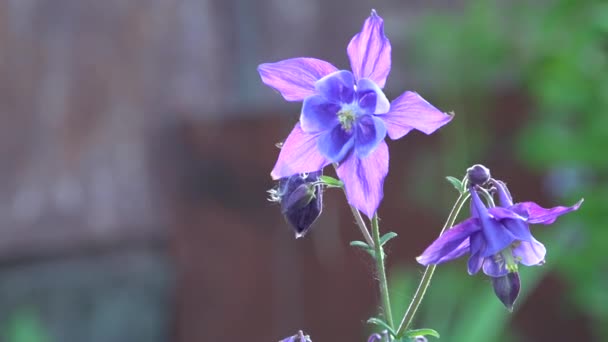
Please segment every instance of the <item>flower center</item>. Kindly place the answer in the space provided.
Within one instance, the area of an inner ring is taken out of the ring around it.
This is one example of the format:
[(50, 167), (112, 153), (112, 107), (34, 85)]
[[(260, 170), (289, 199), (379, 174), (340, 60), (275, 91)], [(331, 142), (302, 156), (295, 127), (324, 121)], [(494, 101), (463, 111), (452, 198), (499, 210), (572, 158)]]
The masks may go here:
[(520, 241), (515, 241), (515, 242), (500, 252), (493, 256), (494, 261), (502, 267), (503, 266), (511, 273), (518, 272), (518, 265), (519, 259), (513, 255), (512, 250), (517, 247), (520, 243)]
[(353, 125), (358, 115), (358, 109), (356, 105), (348, 104), (350, 105), (343, 105), (340, 111), (337, 113), (340, 124), (342, 128), (345, 132), (350, 133), (352, 130)]

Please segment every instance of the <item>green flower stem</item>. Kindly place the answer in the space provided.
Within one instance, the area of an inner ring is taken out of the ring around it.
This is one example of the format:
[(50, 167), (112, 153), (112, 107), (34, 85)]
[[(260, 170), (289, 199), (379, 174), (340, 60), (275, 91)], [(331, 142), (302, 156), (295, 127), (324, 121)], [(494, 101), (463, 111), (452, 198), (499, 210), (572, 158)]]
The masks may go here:
[[(397, 336), (402, 336), (410, 327), (416, 313), (431, 282), (436, 265), (427, 266), (414, 296), (396, 332)], [(440, 237), (446, 229), (453, 226), (455, 220), (467, 199), (470, 195), (466, 192), (460, 194), (456, 201), (454, 206), (451, 211), (439, 235)]]
[(354, 217), (357, 225), (359, 228), (367, 244), (372, 248), (374, 248), (375, 244), (363, 219), (359, 211), (354, 207), (350, 205), (349, 206)]
[(381, 298), (387, 324), (392, 328), (394, 327), (389, 296), (388, 285), (385, 268), (383, 247), (380, 242), (380, 236), (377, 212), (372, 219), (372, 231), (374, 242), (375, 258)]

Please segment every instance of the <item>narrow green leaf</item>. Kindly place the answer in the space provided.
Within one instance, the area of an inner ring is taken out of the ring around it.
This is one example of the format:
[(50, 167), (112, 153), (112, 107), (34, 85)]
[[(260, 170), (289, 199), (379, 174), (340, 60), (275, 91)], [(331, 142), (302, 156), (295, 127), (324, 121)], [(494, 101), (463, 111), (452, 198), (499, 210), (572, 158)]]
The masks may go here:
[(330, 187), (334, 187), (341, 188), (343, 187), (343, 183), (339, 180), (330, 176), (323, 175), (318, 178), (327, 186)]
[(454, 177), (450, 176), (447, 176), (446, 178), (456, 189), (459, 193), (463, 193), (464, 191), (462, 182), (458, 179)]
[(390, 240), (395, 237), (397, 236), (397, 234), (393, 232), (389, 232), (387, 233), (381, 237), (380, 238), (380, 245), (383, 246)]
[(368, 253), (374, 258), (375, 258), (375, 252), (373, 248), (366, 243), (362, 241), (354, 240), (356, 241), (351, 241), (350, 244), (351, 246), (360, 248)]
[(418, 336), (432, 336), (437, 338), (441, 338), (438, 332), (432, 329), (426, 328), (422, 328), (424, 329), (418, 329), (410, 330), (406, 331), (405, 336), (412, 338)]
[(373, 324), (381, 327), (385, 329), (394, 337), (396, 336), (396, 335), (393, 329), (385, 322), (381, 319), (380, 318), (372, 317), (373, 318), (369, 318), (367, 322), (369, 324)]

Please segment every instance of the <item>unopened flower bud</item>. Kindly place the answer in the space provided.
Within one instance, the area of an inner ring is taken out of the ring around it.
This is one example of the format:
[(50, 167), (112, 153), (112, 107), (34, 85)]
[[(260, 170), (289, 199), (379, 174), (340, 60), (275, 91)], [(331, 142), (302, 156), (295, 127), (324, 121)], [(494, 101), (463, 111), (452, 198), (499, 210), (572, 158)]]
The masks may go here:
[(271, 200), (280, 202), (281, 206), (281, 212), (296, 232), (296, 238), (304, 236), (316, 219), (320, 216), (322, 209), (322, 192), (321, 185), (315, 184), (319, 179), (323, 172), (319, 171), (305, 174), (299, 174), (280, 179), (278, 189), (270, 191), (271, 195)]
[(467, 176), (468, 180), (471, 185), (478, 185), (480, 186), (485, 184), (490, 178), (490, 170), (481, 164), (477, 164), (467, 169)]
[(492, 277), (492, 282), (495, 294), (505, 306), (509, 311), (513, 311), (513, 306), (519, 294), (520, 290), (520, 280), (518, 272), (511, 272), (506, 275), (501, 277)]
[(303, 331), (299, 330), (297, 334), (286, 338), (278, 342), (312, 342), (309, 336), (308, 335), (304, 335)]

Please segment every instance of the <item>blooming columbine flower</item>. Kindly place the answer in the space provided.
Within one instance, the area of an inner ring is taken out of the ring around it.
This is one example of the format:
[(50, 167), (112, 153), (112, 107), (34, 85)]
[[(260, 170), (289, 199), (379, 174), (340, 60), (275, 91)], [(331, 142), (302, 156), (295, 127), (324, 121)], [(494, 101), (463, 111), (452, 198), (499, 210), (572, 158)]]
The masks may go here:
[(406, 92), (390, 103), (382, 91), (391, 67), (391, 44), (384, 34), (383, 21), (372, 9), (370, 17), (365, 21), (361, 31), (353, 37), (347, 48), (352, 71), (340, 70), (328, 62), (312, 58), (295, 58), (272, 63), (262, 64), (257, 68), (264, 83), (280, 92), (287, 101), (303, 101), (300, 119), (284, 143), (276, 164), (271, 173), (274, 180), (295, 174), (317, 171), (331, 163), (338, 163), (337, 174), (343, 182), (349, 203), (365, 213), (369, 217), (373, 216), (383, 196), (383, 183), (388, 171), (389, 153), (384, 138), (388, 134), (391, 139), (399, 139), (414, 128), (429, 135), (451, 120), (452, 116), (439, 111), (414, 92)]
[(268, 191), (270, 195), (269, 200), (273, 202), (279, 202), (281, 206), (281, 211), (286, 219), (296, 231), (296, 238), (304, 236), (310, 227), (320, 215), (322, 210), (322, 193), (321, 184), (316, 184), (323, 172), (320, 171), (293, 175), (289, 177), (281, 178), (277, 188)]
[(482, 269), (485, 274), (494, 278), (494, 286), (497, 294), (502, 293), (507, 302), (512, 298), (511, 305), (519, 290), (519, 278), (514, 276), (506, 277), (509, 273), (515, 273), (519, 263), (528, 266), (544, 264), (546, 250), (544, 246), (531, 235), (529, 224), (552, 224), (558, 216), (578, 209), (583, 200), (570, 207), (564, 207), (560, 206), (548, 209), (543, 208), (532, 202), (514, 203), (504, 183), (491, 179), (490, 181), (495, 186), (499, 199), (499, 206), (487, 208), (480, 198), (474, 184), (469, 189), (472, 200), (471, 211), (472, 217), (456, 225), (444, 233), (427, 248), (417, 259), (422, 265), (438, 264), (452, 260), (462, 256), (468, 252), (470, 256), (468, 262), (468, 272), (472, 275)]

